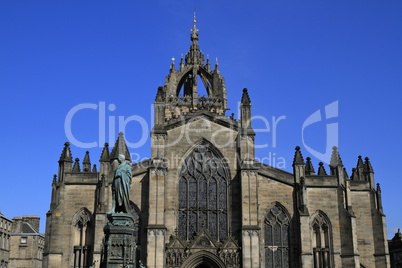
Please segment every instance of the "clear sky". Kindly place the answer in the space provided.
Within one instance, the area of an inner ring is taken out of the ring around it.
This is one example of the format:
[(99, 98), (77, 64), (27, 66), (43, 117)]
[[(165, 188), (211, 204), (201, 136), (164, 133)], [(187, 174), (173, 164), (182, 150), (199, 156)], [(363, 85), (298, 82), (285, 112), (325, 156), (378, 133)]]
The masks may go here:
[[(201, 50), (214, 62), (217, 56), (221, 73), (225, 77), (230, 111), (238, 118), (237, 105), (244, 87), (248, 88), (252, 103), (253, 125), (257, 130), (256, 144), (261, 145), (256, 154), (258, 160), (291, 171), (295, 145), (300, 145), (304, 157), (311, 156), (316, 170), (329, 141), (337, 144), (344, 164), (349, 174), (356, 165), (358, 155), (369, 156), (375, 172), (375, 180), (381, 184), (389, 238), (402, 226), (400, 194), (402, 187), (401, 157), (402, 119), (401, 93), (402, 79), (402, 1), (343, 0), (321, 1), (266, 0), (262, 1), (200, 1), (178, 0), (171, 1), (97, 0), (2, 0), (0, 4), (0, 90), (1, 94), (0, 117), (1, 132), (0, 147), (1, 182), (0, 209), (6, 216), (38, 215), (42, 218), (40, 231), (44, 232), (45, 216), (49, 208), (52, 177), (57, 171), (59, 158), (64, 144), (72, 135), (77, 141), (72, 147), (73, 156), (82, 160), (86, 150), (90, 150), (92, 163), (98, 162), (104, 140), (114, 142), (117, 136), (119, 118), (130, 119), (125, 128), (126, 138), (134, 145), (129, 149), (135, 158), (141, 159), (150, 157), (149, 136), (152, 106), (158, 86), (162, 86), (174, 56), (177, 67), (181, 55), (189, 50), (194, 7), (196, 8)], [(105, 128), (99, 127), (99, 118), (104, 118)], [(321, 120), (317, 117), (321, 110)], [(71, 134), (66, 129), (66, 121)]]

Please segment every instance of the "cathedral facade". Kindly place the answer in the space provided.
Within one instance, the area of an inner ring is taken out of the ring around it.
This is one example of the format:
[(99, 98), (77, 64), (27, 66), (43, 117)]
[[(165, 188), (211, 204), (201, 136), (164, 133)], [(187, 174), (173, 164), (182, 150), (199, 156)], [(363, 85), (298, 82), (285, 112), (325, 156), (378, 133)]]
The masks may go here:
[[(227, 91), (217, 63), (212, 69), (209, 60), (205, 60), (199, 47), (197, 29), (194, 22), (189, 51), (177, 67), (172, 63), (164, 86), (157, 89), (154, 105), (154, 126), (151, 133), (152, 145), (150, 159), (131, 165), (133, 174), (130, 195), (131, 213), (136, 223), (137, 267), (160, 268), (202, 268), (313, 267), (389, 267), (390, 263), (387, 245), (385, 216), (382, 209), (380, 186), (375, 184), (373, 168), (368, 158), (358, 157), (357, 165), (349, 178), (335, 146), (328, 168), (321, 163), (316, 172), (309, 156), (305, 160), (300, 149), (296, 146), (292, 173), (255, 161), (254, 132), (251, 123), (251, 100), (246, 88), (243, 92), (238, 120), (225, 115), (227, 108)], [(128, 163), (132, 161), (122, 132), (112, 149), (105, 143), (98, 167), (92, 166), (88, 151), (81, 164), (73, 159), (69, 144), (65, 144), (59, 162), (59, 169), (53, 180), (50, 209), (47, 215), (43, 268), (100, 266), (104, 251), (104, 228), (107, 223), (107, 212), (111, 209), (113, 173), (118, 164), (118, 154), (124, 154)], [(199, 96), (198, 89), (205, 86), (208, 96)]]

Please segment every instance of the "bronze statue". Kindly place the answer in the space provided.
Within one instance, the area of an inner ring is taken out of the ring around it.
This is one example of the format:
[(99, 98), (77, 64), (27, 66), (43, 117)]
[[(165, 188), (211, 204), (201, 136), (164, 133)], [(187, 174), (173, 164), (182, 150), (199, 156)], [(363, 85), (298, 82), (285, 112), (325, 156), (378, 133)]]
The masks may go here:
[(112, 193), (113, 197), (112, 210), (108, 214), (115, 213), (129, 213), (130, 209), (130, 190), (132, 175), (131, 167), (125, 160), (125, 156), (119, 153), (118, 158), (120, 163), (116, 170), (114, 175), (114, 179), (112, 185)]

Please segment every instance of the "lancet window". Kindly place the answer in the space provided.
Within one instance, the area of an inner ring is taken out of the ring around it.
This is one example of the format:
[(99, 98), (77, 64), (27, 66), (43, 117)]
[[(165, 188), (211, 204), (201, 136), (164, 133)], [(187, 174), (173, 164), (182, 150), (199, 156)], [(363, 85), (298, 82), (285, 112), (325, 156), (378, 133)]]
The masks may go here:
[(331, 238), (331, 229), (329, 221), (322, 213), (318, 213), (314, 218), (311, 224), (312, 232), (313, 240), (312, 238), (313, 246), (314, 268), (328, 268), (333, 267), (331, 263), (331, 247), (332, 243)]
[(90, 255), (93, 233), (93, 229), (92, 216), (90, 212), (85, 208), (81, 208), (75, 215), (72, 222), (74, 230), (74, 244), (73, 249), (74, 259), (73, 268), (82, 268), (87, 267), (91, 264), (92, 258), (91, 253)]
[(265, 247), (265, 267), (267, 268), (276, 267), (274, 268), (290, 267), (289, 254), (289, 232), (290, 218), (285, 208), (278, 204), (276, 204), (271, 207), (266, 216), (264, 223)]
[(214, 239), (222, 241), (228, 236), (228, 172), (223, 159), (212, 149), (209, 144), (203, 144), (197, 146), (193, 151), (186, 159), (180, 172), (179, 187), (179, 207), (178, 234), (180, 238), (188, 240), (192, 239), (194, 234), (205, 228), (209, 231), (211, 235)]

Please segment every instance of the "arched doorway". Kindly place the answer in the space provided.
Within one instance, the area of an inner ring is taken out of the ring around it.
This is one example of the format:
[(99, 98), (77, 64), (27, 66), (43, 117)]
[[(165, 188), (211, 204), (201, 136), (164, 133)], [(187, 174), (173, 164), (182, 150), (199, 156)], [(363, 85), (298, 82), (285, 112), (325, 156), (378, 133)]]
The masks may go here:
[(193, 254), (185, 261), (181, 267), (184, 268), (226, 268), (225, 264), (219, 259), (219, 257), (212, 253), (207, 251), (200, 251)]
[(213, 266), (212, 264), (212, 266), (208, 264), (201, 264), (196, 267), (197, 268), (217, 268), (217, 266)]

